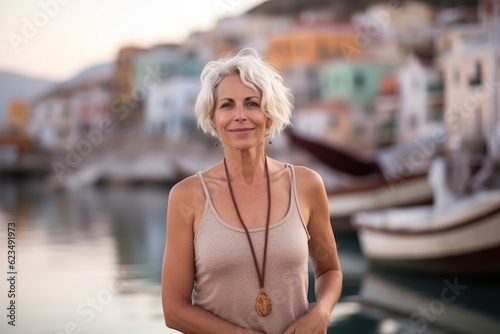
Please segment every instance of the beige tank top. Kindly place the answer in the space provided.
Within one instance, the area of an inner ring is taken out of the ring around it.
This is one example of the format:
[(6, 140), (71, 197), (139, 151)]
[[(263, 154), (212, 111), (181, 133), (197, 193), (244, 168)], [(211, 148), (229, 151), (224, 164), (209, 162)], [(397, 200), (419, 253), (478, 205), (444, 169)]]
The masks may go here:
[[(194, 236), (195, 264), (195, 278), (192, 303), (226, 320), (241, 327), (271, 334), (282, 334), (288, 326), (301, 316), (308, 312), (307, 292), (308, 288), (308, 241), (310, 237), (303, 220), (298, 202), (294, 166), (288, 165), (291, 176), (291, 193), (288, 211), (284, 218), (277, 222), (270, 222), (267, 259), (265, 278), (265, 290), (271, 299), (273, 308), (272, 313), (264, 317), (258, 315), (255, 309), (256, 298), (260, 291), (258, 278), (244, 229), (233, 226), (223, 221), (215, 210), (204, 177), (200, 171), (197, 175), (201, 181), (206, 198), (205, 208)], [(262, 259), (265, 234), (265, 227), (249, 229), (260, 267)]]

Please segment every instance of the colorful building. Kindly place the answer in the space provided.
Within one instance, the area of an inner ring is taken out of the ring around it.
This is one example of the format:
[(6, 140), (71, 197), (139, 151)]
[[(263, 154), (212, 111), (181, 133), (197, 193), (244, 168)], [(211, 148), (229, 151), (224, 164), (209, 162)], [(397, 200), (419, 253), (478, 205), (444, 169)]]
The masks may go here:
[(366, 109), (372, 102), (374, 97), (377, 95), (381, 78), (394, 67), (390, 65), (366, 61), (360, 61), (350, 62), (338, 60), (326, 63), (320, 66), (320, 95), (323, 100), (340, 99), (361, 107)]
[(33, 143), (31, 138), (29, 135), (28, 127), (30, 116), (30, 108), (28, 103), (21, 100), (14, 100), (9, 105), (2, 131), (0, 133), (0, 146), (8, 146), (13, 147), (17, 150), (26, 151), (33, 149)]
[(373, 116), (372, 114), (373, 123), (376, 127), (375, 132), (375, 142), (378, 147), (386, 146), (394, 144), (396, 142), (397, 132), (396, 124), (400, 113), (400, 89), (398, 81), (394, 72), (390, 72), (382, 78), (379, 84), (379, 93), (374, 99), (372, 104)]
[(276, 35), (269, 38), (267, 50), (267, 58), (277, 69), (281, 71), (297, 65), (316, 65), (330, 59), (343, 56), (342, 45), (346, 45), (355, 46), (356, 37), (355, 32), (350, 24), (327, 24), (329, 25), (309, 26), (306, 25), (294, 27), (285, 33)]

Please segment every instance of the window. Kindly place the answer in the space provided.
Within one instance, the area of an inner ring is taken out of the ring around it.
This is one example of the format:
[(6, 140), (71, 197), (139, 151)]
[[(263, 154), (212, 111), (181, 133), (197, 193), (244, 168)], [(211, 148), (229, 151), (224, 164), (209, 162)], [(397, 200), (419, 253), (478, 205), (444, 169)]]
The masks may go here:
[(482, 74), (481, 76), (482, 69), (481, 64), (478, 59), (478, 61), (476, 61), (475, 72), (474, 76), (470, 78), (469, 83), (470, 86), (477, 86), (481, 85), (482, 81)]
[(354, 88), (357, 90), (363, 90), (365, 85), (365, 77), (362, 72), (356, 71), (354, 73)]

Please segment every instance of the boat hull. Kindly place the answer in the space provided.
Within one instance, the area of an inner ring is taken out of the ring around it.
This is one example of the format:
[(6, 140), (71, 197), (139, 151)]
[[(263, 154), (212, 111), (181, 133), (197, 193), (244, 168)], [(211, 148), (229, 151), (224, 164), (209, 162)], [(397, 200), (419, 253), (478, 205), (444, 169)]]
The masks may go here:
[(403, 270), (415, 270), (427, 272), (481, 273), (500, 272), (500, 208), (496, 207), (474, 218), (446, 228), (414, 231), (408, 230), (394, 230), (361, 226), (357, 226), (361, 247), (365, 256), (373, 263), (387, 267)]
[(374, 258), (369, 259), (370, 263), (379, 267), (402, 272), (415, 272), (431, 274), (442, 274), (446, 273), (463, 274), (500, 274), (500, 245), (486, 250), (477, 251), (471, 253), (452, 256), (446, 256), (429, 259), (420, 259), (402, 260)]
[(421, 174), (401, 181), (397, 184), (389, 184), (385, 181), (373, 182), (364, 186), (340, 189), (328, 193), (329, 200), (330, 214), (333, 229), (337, 232), (346, 233), (354, 233), (355, 230), (351, 223), (352, 215), (359, 212), (411, 206), (428, 204), (432, 203), (433, 194), (427, 178), (427, 174)]

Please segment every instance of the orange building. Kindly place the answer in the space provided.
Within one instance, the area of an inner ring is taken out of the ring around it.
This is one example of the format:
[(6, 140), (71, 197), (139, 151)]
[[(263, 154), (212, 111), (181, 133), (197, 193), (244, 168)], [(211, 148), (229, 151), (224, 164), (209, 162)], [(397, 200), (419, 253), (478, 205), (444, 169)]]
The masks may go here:
[(132, 94), (134, 79), (134, 59), (138, 54), (146, 52), (148, 50), (144, 48), (129, 46), (131, 47), (124, 47), (119, 50), (115, 64), (115, 68), (112, 80), (112, 104), (111, 108), (114, 116), (118, 119), (120, 119), (116, 114), (120, 114), (119, 110), (126, 110), (136, 117), (132, 117), (132, 116), (124, 118), (125, 123), (132, 124), (136, 124), (141, 118), (141, 112), (131, 112), (139, 108), (138, 103), (133, 99)]
[(0, 137), (0, 146), (13, 146), (22, 151), (26, 151), (32, 149), (33, 143), (28, 133), (28, 124), (30, 116), (30, 109), (28, 104), (20, 100), (14, 100), (9, 104), (7, 115), (2, 133)]
[(274, 36), (268, 40), (267, 55), (268, 60), (280, 71), (296, 65), (313, 65), (332, 58), (343, 56), (342, 49), (349, 47), (356, 47), (356, 37), (355, 32), (350, 24), (328, 24), (330, 25), (310, 26), (301, 26), (293, 28), (287, 33)]

